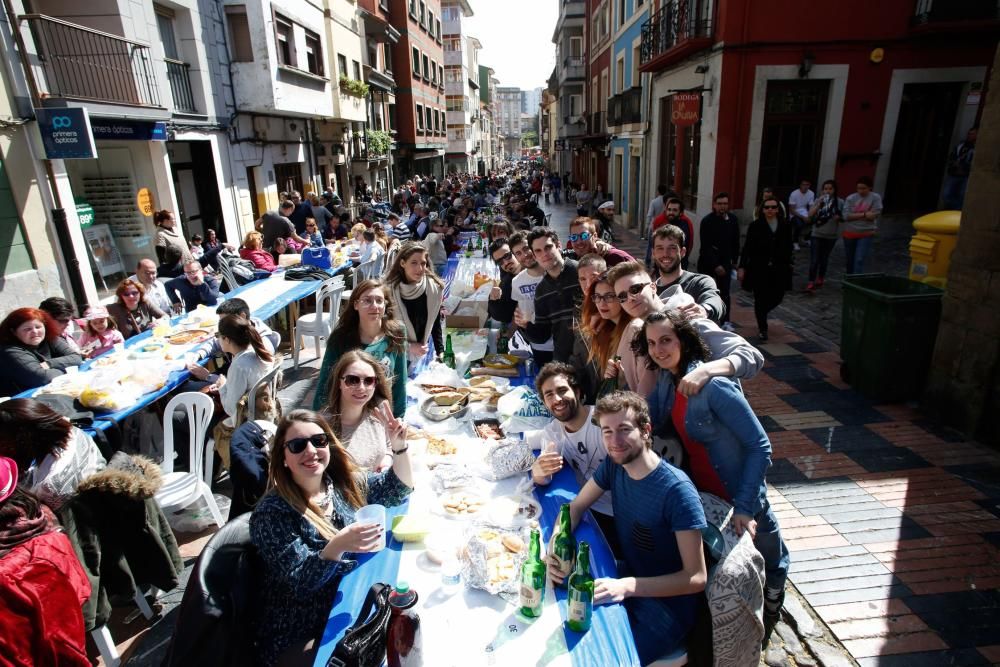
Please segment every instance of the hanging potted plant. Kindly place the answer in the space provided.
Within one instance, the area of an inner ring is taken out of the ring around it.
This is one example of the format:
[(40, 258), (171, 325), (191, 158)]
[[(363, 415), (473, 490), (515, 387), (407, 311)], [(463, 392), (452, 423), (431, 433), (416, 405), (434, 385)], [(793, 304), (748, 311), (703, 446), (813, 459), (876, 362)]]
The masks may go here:
[(363, 98), (367, 96), (369, 91), (369, 86), (365, 82), (347, 77), (342, 75), (339, 80), (339, 86), (342, 93), (359, 98)]

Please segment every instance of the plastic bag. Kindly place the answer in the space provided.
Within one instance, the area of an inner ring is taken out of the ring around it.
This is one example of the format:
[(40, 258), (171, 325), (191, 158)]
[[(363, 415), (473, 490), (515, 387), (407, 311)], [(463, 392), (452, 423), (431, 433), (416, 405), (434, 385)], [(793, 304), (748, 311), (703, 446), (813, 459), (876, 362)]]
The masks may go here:
[(514, 388), (498, 400), (497, 408), (500, 415), (505, 418), (501, 426), (505, 433), (522, 433), (529, 430), (542, 429), (552, 420), (552, 416), (534, 390), (525, 386), (520, 386)]
[[(200, 532), (211, 526), (215, 525), (215, 520), (205, 500), (200, 497), (188, 506), (170, 512), (166, 512), (169, 525), (175, 533), (195, 533)], [(220, 494), (213, 494), (223, 519), (226, 520), (229, 514), (231, 502), (229, 498)]]

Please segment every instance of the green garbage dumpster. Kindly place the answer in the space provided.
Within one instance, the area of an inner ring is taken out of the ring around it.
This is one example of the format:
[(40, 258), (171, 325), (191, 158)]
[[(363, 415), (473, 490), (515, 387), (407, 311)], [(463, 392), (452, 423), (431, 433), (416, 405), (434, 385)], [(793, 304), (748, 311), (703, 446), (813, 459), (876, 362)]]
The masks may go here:
[(886, 274), (856, 274), (845, 276), (843, 287), (842, 334), (841, 340), (842, 375), (848, 383), (871, 399), (881, 402), (899, 402), (917, 398), (921, 395), (932, 357), (941, 312), (943, 291), (933, 286)]

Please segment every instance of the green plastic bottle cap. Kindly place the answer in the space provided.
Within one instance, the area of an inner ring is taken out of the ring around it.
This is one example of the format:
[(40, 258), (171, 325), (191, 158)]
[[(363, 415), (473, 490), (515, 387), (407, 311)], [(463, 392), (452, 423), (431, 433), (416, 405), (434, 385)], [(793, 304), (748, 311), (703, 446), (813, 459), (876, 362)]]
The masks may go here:
[(400, 594), (407, 594), (409, 591), (409, 586), (407, 582), (401, 581), (397, 583), (395, 588), (396, 592)]

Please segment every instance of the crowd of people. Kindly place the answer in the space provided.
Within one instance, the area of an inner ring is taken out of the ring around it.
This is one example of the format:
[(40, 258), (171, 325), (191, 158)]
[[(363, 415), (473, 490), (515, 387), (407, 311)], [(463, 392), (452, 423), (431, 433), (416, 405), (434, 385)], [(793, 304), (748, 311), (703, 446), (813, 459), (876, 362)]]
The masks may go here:
[[(614, 246), (614, 204), (601, 193), (531, 163), (484, 176), (462, 174), (410, 178), (383, 203), (364, 187), (364, 204), (351, 213), (333, 192), (302, 198), (297, 192), (283, 193), (279, 209), (263, 214), (243, 240), (237, 256), (263, 273), (275, 270), (282, 254), (337, 241), (354, 241), (360, 263), (385, 255), (383, 274), (357, 282), (327, 342), (310, 410), (294, 409), (282, 417), (270, 442), (257, 423), (235, 424), (229, 460), (234, 486), (233, 513), (251, 511), (250, 534), (263, 563), (261, 609), (255, 610), (259, 655), (264, 664), (311, 664), (338, 586), (350, 586), (357, 554), (373, 550), (381, 537), (374, 527), (354, 523), (354, 513), (365, 504), (399, 505), (414, 488), (404, 424), (407, 379), (418, 360), (443, 353), (443, 270), (463, 231), (479, 231), (502, 277), (489, 295), (489, 316), (535, 361), (537, 394), (552, 416), (530, 475), (542, 487), (563, 467), (570, 467), (582, 489), (570, 506), (574, 527), (588, 508), (621, 566), (619, 578), (597, 580), (595, 600), (624, 603), (643, 665), (683, 645), (695, 622), (698, 595), (707, 579), (701, 532), (707, 521), (697, 492), (712, 493), (732, 505), (734, 529), (750, 535), (765, 562), (765, 647), (782, 605), (790, 557), (766, 494), (772, 445), (739, 384), (763, 368), (763, 354), (734, 330), (729, 319), (733, 272), (754, 297), (760, 341), (767, 341), (767, 316), (790, 286), (795, 247), (811, 229), (809, 291), (822, 287), (832, 246), (843, 236), (851, 272), (862, 269), (882, 206), (865, 178), (845, 201), (828, 180), (817, 199), (806, 181), (785, 203), (765, 190), (743, 242), (726, 193), (715, 195), (712, 213), (701, 221), (697, 272), (687, 264), (694, 248), (694, 227), (680, 198), (663, 188), (646, 211), (651, 233), (645, 262)], [(144, 258), (115, 291), (115, 303), (88, 309), (80, 318), (61, 297), (11, 312), (0, 324), (0, 362), (7, 362), (0, 395), (11, 395), (43, 385), (75, 365), (153, 327), (167, 315), (219, 302), (218, 261), (237, 252), (211, 232), (186, 244), (168, 211), (157, 212), (156, 260)], [(0, 470), (20, 470), (21, 493), (56, 508), (84, 477), (106, 465), (87, 435), (31, 398), (0, 402)], [(252, 315), (242, 299), (229, 299), (219, 306), (219, 336), (198, 354), (226, 359), (215, 374), (192, 363), (193, 387), (218, 393), (223, 416), (234, 417), (241, 399), (270, 370), (280, 338)], [(565, 239), (548, 226), (538, 198), (579, 207)], [(569, 574), (550, 560), (549, 574), (557, 583)]]

